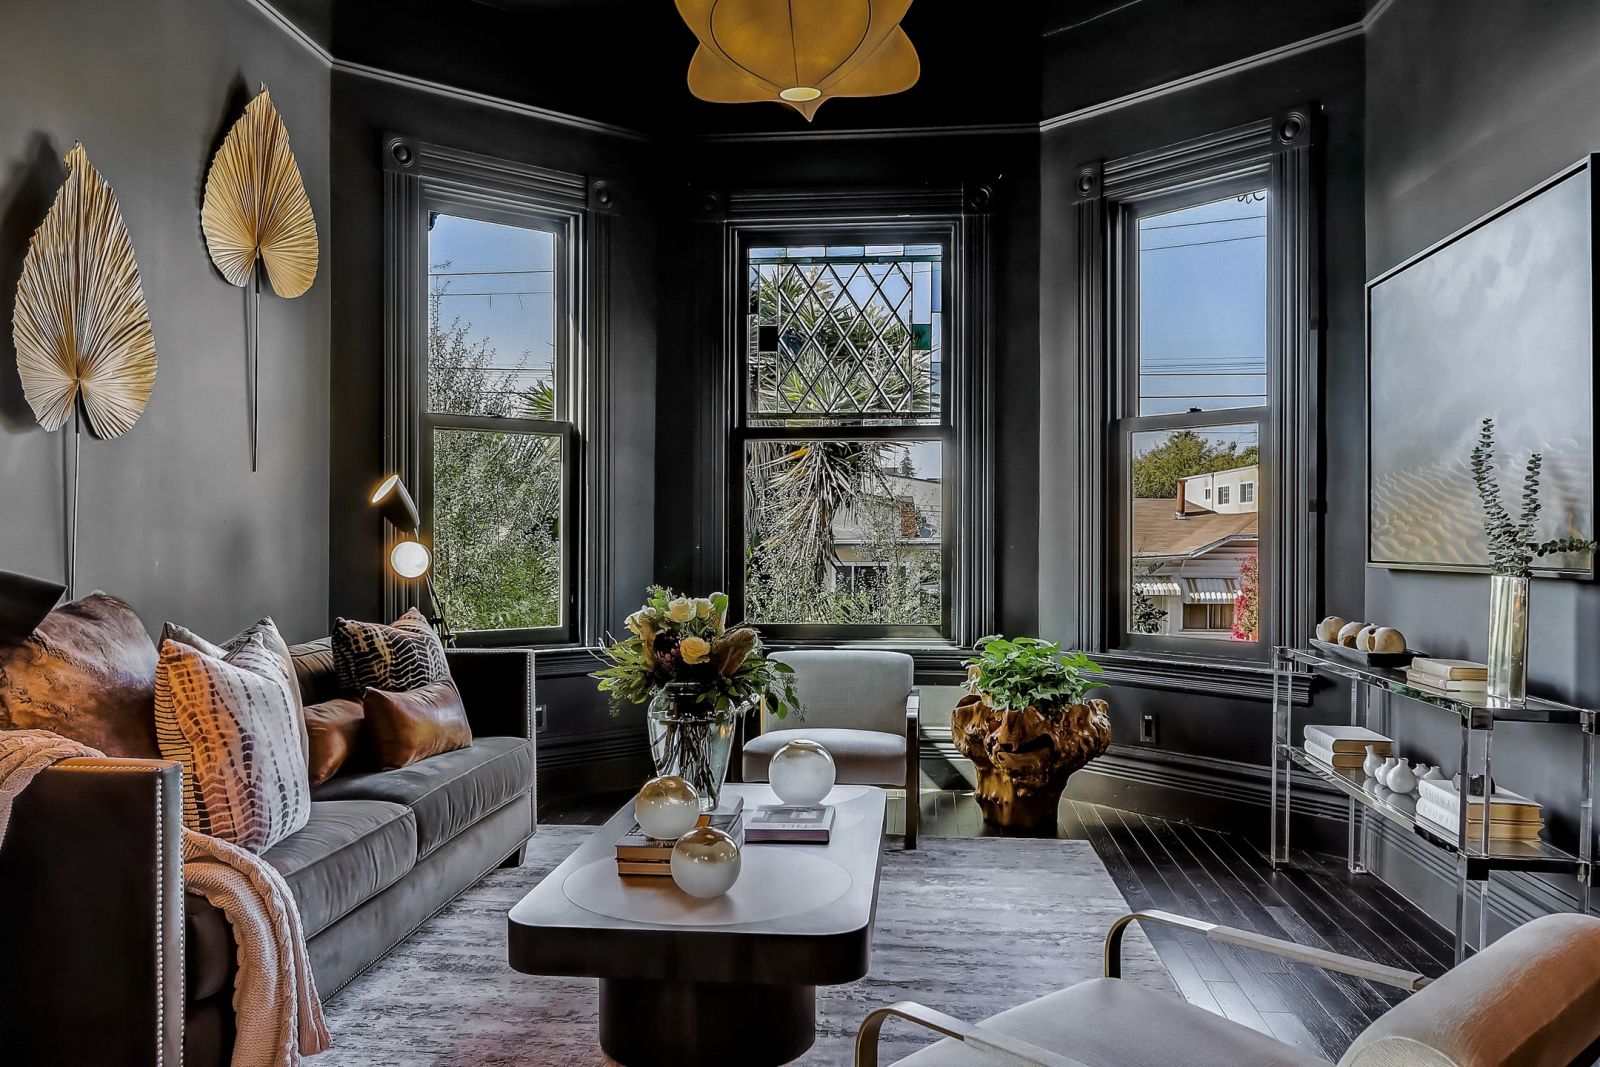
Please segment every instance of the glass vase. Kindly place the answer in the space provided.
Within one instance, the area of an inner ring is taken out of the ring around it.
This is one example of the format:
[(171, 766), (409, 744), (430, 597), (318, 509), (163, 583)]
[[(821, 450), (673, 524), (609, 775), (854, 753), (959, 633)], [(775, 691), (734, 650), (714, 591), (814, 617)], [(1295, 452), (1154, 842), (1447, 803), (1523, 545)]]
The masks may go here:
[(1488, 678), (1488, 694), (1493, 697), (1519, 702), (1526, 699), (1528, 622), (1529, 609), (1530, 578), (1492, 574), (1487, 670)]
[(701, 811), (712, 812), (718, 805), (734, 741), (736, 720), (741, 708), (731, 708), (719, 711), (697, 699), (703, 690), (693, 683), (667, 683), (656, 692), (647, 710), (647, 724), (652, 757), (657, 775), (676, 775), (685, 779), (698, 791)]

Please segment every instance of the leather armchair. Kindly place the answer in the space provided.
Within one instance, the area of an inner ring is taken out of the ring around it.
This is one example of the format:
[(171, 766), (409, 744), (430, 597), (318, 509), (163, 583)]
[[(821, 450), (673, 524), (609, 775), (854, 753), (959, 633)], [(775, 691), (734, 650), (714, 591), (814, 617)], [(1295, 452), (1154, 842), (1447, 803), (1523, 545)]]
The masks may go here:
[(765, 782), (772, 756), (788, 741), (804, 737), (822, 744), (834, 758), (838, 783), (906, 789), (905, 848), (916, 848), (919, 826), (919, 695), (914, 686), (914, 660), (899, 652), (842, 649), (796, 651), (776, 654), (771, 658), (794, 667), (797, 693), (804, 711), (798, 721), (770, 718), (762, 711), (762, 733), (744, 743), (741, 767), (746, 781)]
[(898, 1062), (898, 1067), (972, 1067), (1001, 1063), (1024, 1067), (1230, 1067), (1267, 1063), (1276, 1067), (1327, 1067), (1327, 1061), (1173, 997), (1119, 981), (1123, 931), (1134, 921), (1174, 927), (1205, 938), (1407, 990), (1415, 994), (1380, 1017), (1359, 1036), (1339, 1062), (1339, 1067), (1499, 1067), (1510, 1064), (1593, 1064), (1600, 1041), (1600, 918), (1574, 914), (1547, 915), (1522, 926), (1438, 979), (1345, 955), (1160, 911), (1146, 911), (1119, 918), (1106, 937), (1105, 977), (1054, 993), (974, 1025), (908, 1001), (869, 1013), (857, 1035), (855, 1067), (878, 1067), (878, 1037), (885, 1021), (902, 1018), (944, 1038)]

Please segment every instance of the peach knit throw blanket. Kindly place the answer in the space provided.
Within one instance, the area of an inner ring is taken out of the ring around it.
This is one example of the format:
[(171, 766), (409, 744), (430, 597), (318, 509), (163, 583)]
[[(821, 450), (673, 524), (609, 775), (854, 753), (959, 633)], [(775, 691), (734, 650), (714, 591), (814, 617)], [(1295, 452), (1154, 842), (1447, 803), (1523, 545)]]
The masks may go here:
[[(237, 1028), (232, 1067), (293, 1067), (303, 1057), (328, 1049), (329, 1040), (308, 959), (297, 904), (279, 872), (258, 856), (226, 842), (184, 828), (182, 838), (183, 872), (187, 889), (201, 893), (223, 912), (233, 930), (239, 961), (233, 1000)], [(100, 752), (47, 730), (0, 731), (0, 847), (3, 841), (15, 799), (40, 772), (61, 759), (102, 756)]]

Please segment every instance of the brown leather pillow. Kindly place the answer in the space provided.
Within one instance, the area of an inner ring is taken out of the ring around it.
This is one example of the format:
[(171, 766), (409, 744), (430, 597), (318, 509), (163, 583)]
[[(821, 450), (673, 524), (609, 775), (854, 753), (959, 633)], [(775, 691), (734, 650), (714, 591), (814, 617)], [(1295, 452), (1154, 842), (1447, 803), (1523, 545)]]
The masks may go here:
[(132, 607), (115, 597), (98, 592), (52, 610), (23, 643), (0, 652), (0, 729), (48, 729), (116, 757), (160, 759), (154, 716), (157, 649)]
[(313, 787), (332, 777), (348, 765), (352, 765), (359, 750), (364, 718), (363, 702), (345, 698), (335, 698), (321, 703), (307, 705), (303, 708), (306, 727), (310, 736), (309, 778)]
[(368, 687), (364, 692), (363, 705), (370, 740), (379, 770), (398, 769), (425, 758), (469, 746), (472, 736), (460, 695), (451, 681), (441, 681), (403, 692), (387, 691)]

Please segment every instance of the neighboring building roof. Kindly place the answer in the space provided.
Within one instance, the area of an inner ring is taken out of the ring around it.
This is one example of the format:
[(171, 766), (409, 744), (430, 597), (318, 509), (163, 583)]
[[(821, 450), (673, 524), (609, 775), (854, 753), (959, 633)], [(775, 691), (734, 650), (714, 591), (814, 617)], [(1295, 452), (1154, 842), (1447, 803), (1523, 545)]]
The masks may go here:
[(1141, 557), (1195, 557), (1228, 542), (1257, 539), (1259, 534), (1257, 513), (1221, 514), (1210, 512), (1191, 512), (1183, 519), (1174, 515), (1174, 501), (1170, 498), (1136, 498), (1133, 502), (1133, 555)]

